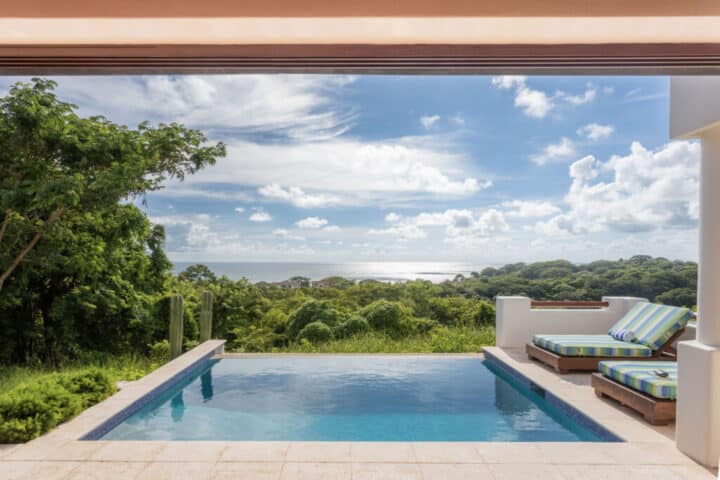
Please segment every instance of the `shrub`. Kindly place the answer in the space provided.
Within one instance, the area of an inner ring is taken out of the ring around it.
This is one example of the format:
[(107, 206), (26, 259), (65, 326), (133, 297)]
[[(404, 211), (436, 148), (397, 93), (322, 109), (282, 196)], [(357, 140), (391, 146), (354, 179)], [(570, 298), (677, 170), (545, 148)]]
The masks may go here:
[(59, 384), (63, 386), (67, 391), (78, 396), (84, 409), (101, 401), (114, 393), (116, 389), (108, 375), (95, 367), (84, 371), (59, 376)]
[(396, 336), (406, 333), (409, 327), (408, 322), (410, 315), (406, 308), (398, 302), (390, 302), (386, 300), (378, 300), (363, 308), (360, 313), (368, 322), (373, 329), (385, 332), (391, 335)]
[(159, 342), (149, 345), (150, 357), (153, 363), (162, 364), (166, 363), (170, 358), (170, 346), (169, 341), (166, 339)]
[(81, 396), (72, 394), (59, 383), (56, 375), (42, 381), (16, 388), (0, 397), (0, 443), (14, 443), (28, 441), (48, 431), (60, 423), (79, 413), (83, 409)]
[(431, 331), (438, 326), (438, 322), (434, 320), (427, 318), (412, 318), (407, 321), (408, 329), (412, 334), (424, 334)]
[(331, 306), (327, 301), (315, 301), (314, 300), (305, 303), (289, 317), (288, 327), (291, 338), (297, 338), (301, 330), (311, 323), (318, 322), (323, 322), (327, 327), (332, 327), (344, 320), (344, 315)]
[(306, 340), (314, 344), (325, 342), (332, 338), (332, 332), (329, 326), (322, 322), (316, 321), (307, 325), (299, 332), (299, 340)]
[(361, 333), (366, 332), (370, 330), (370, 326), (367, 320), (359, 315), (354, 315), (344, 322), (340, 323), (336, 328), (336, 336), (340, 338), (349, 338)]

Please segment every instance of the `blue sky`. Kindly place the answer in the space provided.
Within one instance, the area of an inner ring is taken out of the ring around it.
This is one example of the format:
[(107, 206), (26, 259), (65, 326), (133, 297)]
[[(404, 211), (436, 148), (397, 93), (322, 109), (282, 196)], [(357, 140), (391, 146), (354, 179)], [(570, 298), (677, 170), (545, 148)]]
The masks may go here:
[[(695, 260), (699, 145), (692, 142), (670, 142), (668, 136), (669, 78), (663, 77), (374, 76), (236, 76), (58, 77), (60, 96), (78, 105), (82, 114), (102, 114), (115, 121), (134, 126), (141, 121), (177, 121), (206, 132), (210, 138), (228, 143), (228, 157), (182, 183), (170, 181), (162, 191), (148, 194), (143, 207), (152, 221), (167, 226), (169, 256), (175, 261), (459, 261), (485, 264), (565, 258), (576, 262), (624, 257), (640, 253)], [(5, 91), (16, 78), (0, 79), (0, 91)]]

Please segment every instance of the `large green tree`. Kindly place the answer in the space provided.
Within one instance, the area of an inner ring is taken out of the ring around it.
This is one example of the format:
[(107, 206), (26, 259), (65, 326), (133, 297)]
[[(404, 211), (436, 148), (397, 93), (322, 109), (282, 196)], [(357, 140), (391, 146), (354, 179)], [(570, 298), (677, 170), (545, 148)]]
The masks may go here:
[(210, 144), (202, 133), (176, 124), (152, 126), (144, 122), (134, 129), (114, 123), (103, 117), (82, 118), (74, 106), (59, 99), (54, 92), (55, 82), (35, 78), (31, 83), (17, 83), (0, 102), (0, 363), (62, 360), (86, 350), (118, 351), (145, 346), (154, 336), (153, 308), (164, 289), (171, 265), (163, 252), (164, 232), (161, 226), (153, 226), (133, 202), (147, 192), (158, 189), (167, 179), (179, 179), (213, 163), (226, 152), (223, 144)]
[(43, 237), (57, 232), (64, 218), (74, 214), (95, 213), (115, 206), (121, 201), (160, 188), (168, 178), (181, 179), (214, 161), (225, 154), (224, 144), (208, 145), (206, 137), (200, 132), (175, 124), (152, 126), (144, 122), (135, 129), (116, 124), (103, 117), (82, 118), (74, 105), (59, 100), (54, 92), (55, 82), (35, 78), (31, 84), (17, 83), (0, 102), (0, 211), (4, 212), (0, 230), (0, 291), (21, 263), (25, 261)]

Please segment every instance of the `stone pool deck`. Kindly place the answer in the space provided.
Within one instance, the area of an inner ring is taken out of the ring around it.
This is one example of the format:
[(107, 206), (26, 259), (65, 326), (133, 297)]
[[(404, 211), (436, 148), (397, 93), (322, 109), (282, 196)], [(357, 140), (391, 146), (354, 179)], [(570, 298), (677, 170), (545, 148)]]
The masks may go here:
[(560, 376), (535, 363), (529, 362), (521, 352), (489, 348), (493, 355), (530, 378), (537, 384), (574, 406), (624, 439), (625, 443), (601, 443), (383, 442), (178, 442), (80, 441), (83, 436), (201, 358), (222, 349), (222, 342), (207, 342), (138, 381), (128, 385), (115, 395), (44, 436), (26, 444), (0, 451), (0, 480), (34, 479), (137, 479), (200, 480), (223, 479), (243, 480), (288, 479), (406, 479), (429, 480), (475, 479), (612, 480), (716, 479), (718, 474), (698, 465), (674, 448), (674, 427), (651, 427), (637, 416), (609, 401), (597, 399), (590, 388), (588, 375), (575, 374)]

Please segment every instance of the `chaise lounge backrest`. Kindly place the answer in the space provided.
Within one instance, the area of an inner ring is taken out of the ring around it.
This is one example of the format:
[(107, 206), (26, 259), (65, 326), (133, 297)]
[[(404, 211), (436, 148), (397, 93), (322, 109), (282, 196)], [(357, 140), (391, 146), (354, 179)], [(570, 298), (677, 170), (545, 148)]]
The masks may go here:
[(689, 320), (693, 317), (693, 313), (690, 309), (644, 302), (639, 302), (609, 330), (609, 335), (616, 339), (628, 341), (628, 336), (632, 337), (630, 341), (645, 345), (653, 350), (657, 350), (669, 341), (671, 337), (684, 328)]

